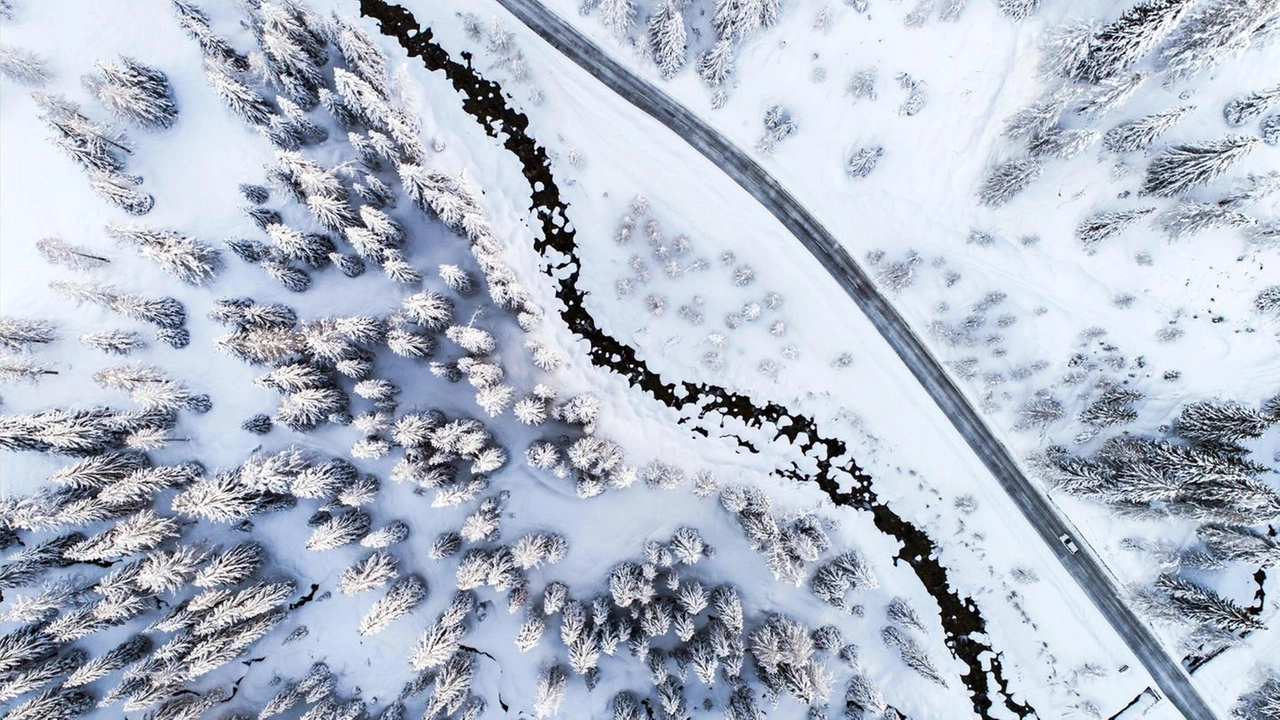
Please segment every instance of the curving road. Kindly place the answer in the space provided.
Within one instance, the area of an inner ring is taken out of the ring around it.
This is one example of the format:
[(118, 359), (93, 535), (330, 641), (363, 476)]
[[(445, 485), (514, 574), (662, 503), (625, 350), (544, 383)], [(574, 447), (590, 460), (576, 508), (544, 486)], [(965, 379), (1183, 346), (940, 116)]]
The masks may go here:
[(809, 250), (860, 307), (969, 444), (1059, 560), (1149, 672), (1162, 692), (1188, 720), (1208, 720), (1216, 716), (1193, 686), (1179, 662), (1170, 657), (1145, 624), (1131, 611), (1099, 562), (1086, 547), (1071, 553), (1058, 538), (1068, 531), (1052, 504), (1025, 475), (1009, 452), (982, 421), (977, 412), (902, 317), (838, 241), (788, 190), (754, 161), (696, 115), (607, 55), (604, 51), (537, 0), (498, 0), (511, 14), (617, 94), (668, 127), (699, 151), (761, 203)]

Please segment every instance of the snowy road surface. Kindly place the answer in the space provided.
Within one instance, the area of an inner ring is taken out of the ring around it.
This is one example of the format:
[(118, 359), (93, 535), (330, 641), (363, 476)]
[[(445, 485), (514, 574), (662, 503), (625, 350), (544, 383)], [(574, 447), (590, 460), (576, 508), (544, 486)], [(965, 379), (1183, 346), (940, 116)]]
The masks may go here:
[(1073, 554), (1058, 538), (1068, 530), (1048, 500), (1023, 473), (1007, 449), (984, 424), (972, 406), (904, 320), (834, 236), (786, 189), (760, 166), (693, 113), (620, 64), (537, 0), (498, 0), (515, 17), (619, 95), (674, 131), (720, 168), (775, 215), (825, 267), (866, 314), (1003, 487), (1057, 557), (1147, 669), (1165, 695), (1188, 720), (1210, 719), (1215, 715), (1196, 690), (1181, 665), (1166, 652), (1149, 629), (1125, 603), (1103, 567), (1086, 547)]

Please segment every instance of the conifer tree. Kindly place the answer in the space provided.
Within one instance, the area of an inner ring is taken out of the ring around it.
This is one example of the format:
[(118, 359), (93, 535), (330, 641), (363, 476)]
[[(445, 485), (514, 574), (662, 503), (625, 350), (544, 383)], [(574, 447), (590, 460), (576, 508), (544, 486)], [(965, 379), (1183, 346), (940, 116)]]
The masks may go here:
[(679, 0), (664, 0), (649, 20), (648, 26), (650, 46), (654, 61), (663, 77), (669, 79), (677, 74), (684, 66), (687, 60), (686, 31), (682, 6)]
[(1087, 51), (1076, 66), (1067, 69), (1066, 75), (1074, 79), (1097, 83), (1112, 77), (1132, 66), (1168, 36), (1192, 5), (1191, 0), (1143, 0), (1123, 13), (1116, 21), (1104, 27), (1089, 39)]
[(165, 74), (128, 57), (121, 57), (119, 63), (95, 62), (96, 73), (84, 76), (84, 83), (93, 95), (109, 110), (118, 116), (148, 128), (168, 128), (177, 120), (178, 109), (172, 95), (172, 89)]
[(434, 692), (426, 707), (428, 717), (447, 715), (461, 708), (467, 696), (475, 670), (474, 657), (470, 652), (458, 652), (446, 662), (436, 678)]
[(377, 601), (370, 609), (360, 623), (360, 634), (365, 636), (377, 633), (384, 629), (393, 621), (409, 613), (425, 599), (427, 592), (425, 583), (416, 575), (407, 575), (395, 581), (385, 596)]
[(1155, 208), (1148, 207), (1130, 210), (1100, 212), (1091, 215), (1084, 219), (1076, 228), (1076, 235), (1087, 251), (1093, 251), (1099, 243), (1119, 233), (1135, 222), (1151, 213)]
[(6, 716), (7, 720), (71, 720), (87, 713), (94, 707), (94, 697), (84, 690), (76, 689), (68, 690), (56, 685), (17, 705)]
[(723, 38), (714, 43), (710, 49), (699, 57), (698, 66), (699, 74), (707, 85), (713, 88), (719, 87), (725, 83), (735, 70), (734, 59), (734, 46), (731, 40)]
[(45, 238), (36, 243), (37, 250), (47, 262), (75, 270), (84, 270), (96, 268), (109, 264), (110, 260), (95, 253), (89, 249), (66, 242), (58, 238)]
[(1280, 318), (1280, 285), (1265, 288), (1259, 292), (1254, 301), (1254, 308), (1258, 312)]
[(557, 664), (544, 668), (539, 677), (537, 695), (534, 702), (534, 712), (536, 717), (541, 718), (553, 717), (559, 714), (564, 698), (568, 676), (563, 666)]
[(106, 226), (107, 233), (117, 240), (135, 246), (144, 256), (157, 262), (166, 272), (191, 285), (203, 285), (214, 277), (221, 267), (219, 252), (211, 246), (173, 231), (137, 226), (113, 225)]
[(1123, 123), (1109, 130), (1103, 137), (1103, 144), (1108, 150), (1118, 153), (1144, 150), (1195, 107), (1185, 105), (1156, 113), (1137, 120)]
[(1204, 587), (1178, 576), (1165, 574), (1156, 580), (1156, 588), (1166, 595), (1173, 607), (1177, 609), (1182, 617), (1193, 622), (1202, 623), (1231, 632), (1262, 629), (1265, 625), (1246, 610), (1225, 598)]
[(993, 168), (984, 179), (979, 189), (979, 198), (982, 204), (993, 207), (998, 207), (1006, 203), (1040, 176), (1042, 167), (1038, 160), (1030, 158), (1021, 158), (1003, 162)]
[(1224, 106), (1224, 118), (1228, 125), (1235, 127), (1241, 126), (1262, 114), (1280, 101), (1280, 85), (1233, 99)]
[(0, 44), (0, 74), (14, 81), (30, 87), (42, 87), (52, 79), (53, 74), (45, 60), (34, 52), (18, 47), (7, 44)]
[(110, 650), (81, 664), (70, 675), (62, 684), (67, 687), (81, 687), (111, 674), (143, 658), (153, 648), (153, 643), (148, 636), (140, 634), (132, 636)]
[(146, 348), (146, 343), (136, 331), (114, 330), (108, 330), (83, 334), (79, 339), (81, 343), (112, 355), (128, 355), (135, 350)]
[(1179, 195), (1194, 187), (1211, 181), (1249, 154), (1259, 143), (1259, 138), (1243, 136), (1228, 136), (1224, 139), (1176, 145), (1169, 148), (1159, 155), (1148, 165), (1143, 187), (1143, 193), (1169, 197)]
[(55, 325), (49, 321), (19, 318), (10, 316), (0, 316), (0, 346), (12, 350), (21, 350), (28, 349), (34, 345), (46, 344), (54, 341), (57, 337)]
[(1214, 203), (1202, 203), (1186, 200), (1182, 200), (1173, 208), (1155, 217), (1155, 224), (1162, 229), (1171, 241), (1219, 227), (1228, 227), (1235, 228), (1246, 227), (1256, 224), (1256, 220), (1236, 210)]
[(131, 154), (122, 135), (95, 123), (80, 112), (79, 106), (59, 96), (36, 94), (36, 99), (44, 113), (41, 118), (57, 133), (52, 142), (85, 169), (92, 172), (121, 172), (124, 168), (124, 162), (119, 153)]
[(1259, 437), (1276, 421), (1262, 413), (1238, 404), (1228, 403), (1196, 402), (1184, 407), (1177, 420), (1175, 428), (1178, 434), (1189, 439), (1206, 442), (1225, 442), (1230, 443)]
[(307, 549), (315, 551), (326, 550), (334, 548), (357, 541), (369, 532), (371, 524), (370, 516), (361, 511), (357, 510), (337, 515), (317, 527), (306, 544)]
[(1231, 55), (1238, 54), (1248, 48), (1252, 35), (1270, 21), (1274, 21), (1275, 5), (1271, 0), (1214, 0), (1201, 5), (1182, 22), (1157, 57), (1171, 81), (1186, 80), (1217, 64)]
[(206, 588), (236, 585), (248, 579), (262, 566), (266, 556), (262, 546), (254, 542), (243, 542), (231, 548), (215, 555), (199, 570), (193, 581), (194, 587)]
[(1022, 20), (1031, 16), (1039, 9), (1042, 0), (997, 0), (997, 5), (1001, 12), (1013, 20)]
[(1101, 81), (1083, 95), (1075, 107), (1075, 113), (1090, 118), (1098, 118), (1110, 112), (1124, 103), (1135, 93), (1146, 79), (1147, 74), (1142, 72), (1134, 72), (1121, 74)]

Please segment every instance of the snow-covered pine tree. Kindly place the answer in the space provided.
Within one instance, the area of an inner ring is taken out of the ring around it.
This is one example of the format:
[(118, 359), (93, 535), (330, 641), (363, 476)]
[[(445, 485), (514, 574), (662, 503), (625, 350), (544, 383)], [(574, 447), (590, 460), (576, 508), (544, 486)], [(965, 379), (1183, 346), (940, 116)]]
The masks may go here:
[(1106, 149), (1118, 153), (1139, 151), (1147, 148), (1195, 107), (1190, 105), (1184, 105), (1149, 115), (1140, 119), (1123, 123), (1107, 131), (1103, 137), (1103, 144)]
[(947, 680), (943, 677), (929, 658), (925, 650), (912, 638), (896, 627), (887, 626), (882, 629), (882, 638), (886, 646), (897, 649), (904, 663), (923, 677), (945, 687), (949, 685)]
[(87, 333), (80, 336), (79, 341), (88, 346), (109, 354), (118, 355), (128, 355), (134, 351), (146, 347), (146, 343), (137, 332), (122, 330), (107, 330), (98, 332)]
[(1238, 561), (1267, 567), (1280, 564), (1280, 543), (1269, 537), (1248, 528), (1209, 524), (1197, 528), (1197, 535), (1208, 548), (1212, 554), (1225, 560), (1234, 562)]
[(1065, 74), (1070, 78), (1095, 83), (1114, 77), (1134, 64), (1168, 36), (1192, 5), (1191, 0), (1143, 0), (1127, 10), (1115, 21), (1099, 30), (1089, 41), (1087, 51), (1076, 66), (1068, 68)]
[(287, 257), (304, 262), (312, 268), (319, 269), (327, 266), (330, 262), (329, 255), (337, 251), (331, 239), (324, 235), (313, 233), (303, 233), (282, 224), (270, 224), (264, 229), (274, 246)]
[(1264, 143), (1270, 146), (1280, 146), (1280, 113), (1269, 115), (1260, 122), (1259, 131)]
[(1249, 154), (1261, 141), (1255, 137), (1235, 135), (1216, 140), (1176, 145), (1165, 150), (1148, 165), (1142, 190), (1147, 194), (1170, 197), (1179, 195), (1194, 187), (1211, 181)]
[(1032, 138), (1028, 144), (1028, 153), (1035, 159), (1049, 158), (1068, 159), (1082, 152), (1098, 140), (1099, 135), (1096, 131), (1086, 128), (1065, 128), (1058, 125)]
[(714, 43), (710, 49), (698, 57), (698, 71), (700, 76), (708, 86), (715, 88), (719, 87), (725, 83), (735, 70), (734, 57), (734, 46), (733, 41), (721, 38)]
[(1137, 419), (1138, 413), (1133, 409), (1132, 404), (1143, 397), (1141, 393), (1115, 384), (1107, 384), (1101, 391), (1095, 400), (1077, 415), (1080, 421), (1097, 427), (1109, 427), (1115, 425), (1126, 424)]
[(852, 177), (865, 177), (875, 170), (884, 152), (883, 146), (860, 148), (854, 151), (846, 162), (846, 172)]
[(42, 87), (52, 79), (53, 74), (44, 58), (31, 51), (8, 44), (0, 44), (0, 74), (18, 83), (32, 87)]
[(1203, 401), (1186, 405), (1179, 415), (1175, 425), (1176, 432), (1183, 437), (1202, 442), (1224, 442), (1231, 443), (1259, 437), (1276, 421), (1260, 412), (1235, 403), (1218, 403)]
[(386, 57), (373, 40), (349, 18), (335, 17), (335, 27), (334, 40), (348, 68), (362, 79), (374, 86), (378, 86), (384, 84), (387, 73)]
[(1148, 76), (1143, 72), (1134, 72), (1115, 76), (1101, 81), (1083, 94), (1080, 100), (1074, 107), (1075, 113), (1088, 118), (1098, 118), (1110, 112), (1127, 101), (1138, 89)]
[(143, 127), (154, 128), (167, 128), (172, 126), (178, 115), (178, 108), (173, 98), (172, 89), (165, 74), (128, 57), (121, 57), (119, 63), (95, 62), (96, 73), (84, 76), (84, 83), (93, 95), (109, 110), (121, 118), (132, 121)]
[(1000, 163), (991, 169), (980, 186), (978, 194), (981, 203), (991, 207), (998, 207), (1005, 204), (1039, 177), (1042, 171), (1042, 166), (1039, 161), (1032, 158), (1017, 158)]
[(1155, 224), (1162, 229), (1170, 240), (1178, 239), (1219, 227), (1241, 228), (1256, 224), (1257, 220), (1236, 210), (1214, 203), (1201, 203), (1183, 199), (1175, 207), (1155, 217)]
[(359, 630), (361, 635), (365, 636), (377, 633), (384, 629), (395, 620), (409, 613), (423, 601), (427, 594), (426, 584), (419, 576), (410, 574), (396, 580), (385, 596), (374, 603), (361, 621)]
[(1264, 113), (1280, 101), (1280, 85), (1232, 99), (1224, 106), (1223, 115), (1228, 125), (1235, 127), (1241, 126)]
[(884, 713), (887, 708), (887, 704), (881, 692), (868, 677), (859, 671), (851, 677), (846, 690), (845, 699), (846, 706), (860, 711), (869, 717), (875, 717)]
[(261, 494), (240, 482), (234, 473), (220, 473), (211, 478), (194, 483), (175, 497), (172, 502), (172, 509), (179, 514), (219, 522), (237, 522), (247, 519), (265, 508), (266, 500)]
[(780, 105), (774, 105), (767, 110), (763, 122), (765, 131), (757, 146), (762, 152), (771, 152), (778, 142), (791, 136), (797, 131), (798, 126), (792, 114), (786, 109)]
[(635, 23), (636, 11), (634, 0), (599, 0), (598, 7), (602, 24), (619, 39), (628, 35)]
[(1194, 623), (1203, 623), (1231, 632), (1262, 629), (1266, 626), (1246, 610), (1209, 589), (1179, 576), (1165, 574), (1157, 579), (1155, 584), (1156, 588), (1167, 596), (1173, 607), (1177, 608), (1181, 617)]
[(669, 79), (674, 76), (683, 68), (687, 61), (686, 30), (681, 0), (664, 0), (650, 18), (648, 23), (650, 46), (654, 61), (663, 77)]
[(137, 188), (141, 179), (137, 177), (111, 172), (96, 172), (91, 174), (91, 188), (97, 195), (130, 214), (139, 216), (147, 214), (154, 207), (154, 197)]
[(1170, 82), (1188, 79), (1230, 57), (1241, 53), (1249, 47), (1252, 35), (1269, 22), (1274, 22), (1276, 8), (1273, 0), (1214, 0), (1201, 5), (1181, 22), (1168, 42), (1158, 55), (1158, 61), (1167, 74)]
[(474, 655), (470, 652), (460, 651), (447, 660), (436, 677), (434, 691), (426, 706), (427, 717), (444, 717), (460, 709), (464, 703), (470, 688), (475, 669)]
[(263, 564), (266, 558), (265, 550), (257, 542), (247, 541), (238, 544), (227, 550), (212, 556), (197, 573), (193, 581), (194, 587), (207, 588), (236, 585), (250, 578)]
[(371, 526), (371, 519), (369, 515), (359, 510), (354, 510), (349, 512), (333, 516), (315, 529), (306, 544), (307, 549), (315, 551), (327, 550), (358, 541), (362, 537), (367, 534)]
[(1256, 311), (1265, 315), (1270, 315), (1280, 320), (1280, 284), (1262, 289), (1255, 298), (1253, 304)]
[(1280, 715), (1280, 676), (1273, 669), (1257, 687), (1239, 697), (1235, 706), (1231, 709), (1232, 716), (1245, 720), (1269, 720)]
[(405, 312), (413, 321), (433, 331), (442, 331), (452, 323), (454, 311), (453, 303), (447, 298), (431, 290), (407, 296), (402, 303)]
[(1029, 17), (1037, 11), (1041, 4), (1042, 0), (997, 0), (997, 5), (1001, 12), (1013, 20), (1022, 20)]
[(172, 519), (160, 516), (149, 508), (114, 524), (111, 528), (68, 549), (65, 557), (81, 561), (116, 560), (154, 549), (166, 540), (180, 536), (180, 528)]
[(24, 350), (29, 349), (34, 345), (39, 345), (53, 342), (57, 338), (56, 326), (49, 321), (14, 317), (10, 316), (0, 316), (0, 347), (12, 350)]
[(568, 674), (563, 666), (556, 664), (543, 668), (538, 679), (538, 690), (533, 706), (536, 718), (547, 718), (557, 716), (563, 703), (567, 684)]
[(168, 273), (191, 285), (203, 285), (214, 277), (222, 266), (219, 252), (211, 246), (171, 230), (132, 225), (111, 224), (105, 228), (108, 235), (121, 242), (133, 245), (146, 257), (153, 260)]
[(94, 708), (95, 697), (82, 689), (67, 689), (60, 685), (56, 685), (13, 707), (6, 716), (6, 720), (72, 720), (85, 714)]
[(23, 382), (34, 383), (48, 375), (57, 375), (58, 372), (29, 358), (20, 356), (0, 356), (0, 383), (16, 383)]
[(121, 172), (124, 168), (124, 161), (119, 153), (128, 154), (132, 153), (122, 134), (96, 124), (80, 112), (79, 106), (59, 96), (51, 96), (38, 93), (34, 96), (44, 113), (41, 117), (56, 133), (53, 143), (86, 170), (92, 172)]
[(66, 242), (58, 238), (47, 238), (37, 241), (36, 246), (38, 251), (44, 260), (52, 264), (75, 270), (88, 270), (104, 266), (110, 263), (109, 259), (97, 254), (89, 249)]
[(145, 657), (153, 649), (153, 642), (147, 635), (139, 634), (132, 636), (110, 650), (81, 664), (63, 682), (64, 687), (81, 687), (111, 674)]
[(205, 56), (220, 59), (246, 71), (247, 61), (232, 50), (225, 39), (213, 32), (209, 17), (199, 8), (186, 0), (172, 0), (172, 4), (179, 23), (192, 39), (196, 40)]
[(274, 112), (269, 101), (238, 78), (239, 73), (226, 62), (216, 59), (207, 57), (204, 64), (206, 78), (213, 88), (215, 92), (228, 108), (246, 122), (257, 127), (265, 127), (269, 125)]
[(1147, 207), (1130, 210), (1110, 211), (1095, 213), (1082, 220), (1077, 226), (1075, 234), (1087, 251), (1093, 252), (1099, 243), (1119, 233), (1138, 220), (1154, 211), (1154, 207)]

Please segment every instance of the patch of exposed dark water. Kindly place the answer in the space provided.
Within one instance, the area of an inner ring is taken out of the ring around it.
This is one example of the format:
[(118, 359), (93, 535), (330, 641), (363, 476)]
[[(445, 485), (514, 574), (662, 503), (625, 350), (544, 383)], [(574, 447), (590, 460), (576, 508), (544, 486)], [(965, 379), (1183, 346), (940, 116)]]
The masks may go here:
[[(903, 546), (894, 561), (906, 561), (941, 608), (947, 647), (969, 667), (964, 679), (974, 710), (980, 717), (991, 718), (992, 694), (998, 694), (1005, 708), (1021, 718), (1036, 717), (1034, 709), (1010, 696), (1000, 657), (985, 640), (985, 622), (975, 603), (952, 590), (934, 544), (925, 532), (878, 501), (869, 476), (848, 455), (844, 441), (822, 436), (813, 419), (773, 402), (761, 402), (712, 384), (665, 380), (640, 359), (636, 350), (605, 332), (585, 308), (586, 293), (577, 286), (581, 268), (577, 255), (576, 234), (552, 172), (549, 155), (529, 134), (529, 118), (509, 105), (500, 85), (481, 76), (471, 65), (471, 54), (461, 53), (465, 64), (452, 59), (447, 51), (433, 40), (432, 30), (420, 27), (408, 9), (380, 0), (360, 0), (361, 13), (378, 21), (382, 34), (395, 38), (411, 57), (419, 57), (429, 70), (443, 72), (461, 96), (462, 108), (518, 159), (532, 193), (532, 208), (541, 224), (541, 237), (535, 237), (534, 248), (544, 257), (544, 270), (557, 283), (556, 294), (563, 306), (559, 313), (574, 334), (587, 342), (592, 363), (625, 377), (628, 383), (681, 414), (679, 422), (708, 437), (707, 423), (718, 425), (730, 418), (762, 432), (772, 427), (775, 439), (784, 437), (817, 464), (816, 472), (803, 471), (796, 463), (775, 473), (798, 482), (814, 482), (836, 503), (870, 511), (878, 529), (898, 539)], [(744, 439), (727, 435), (751, 454), (758, 450)]]

